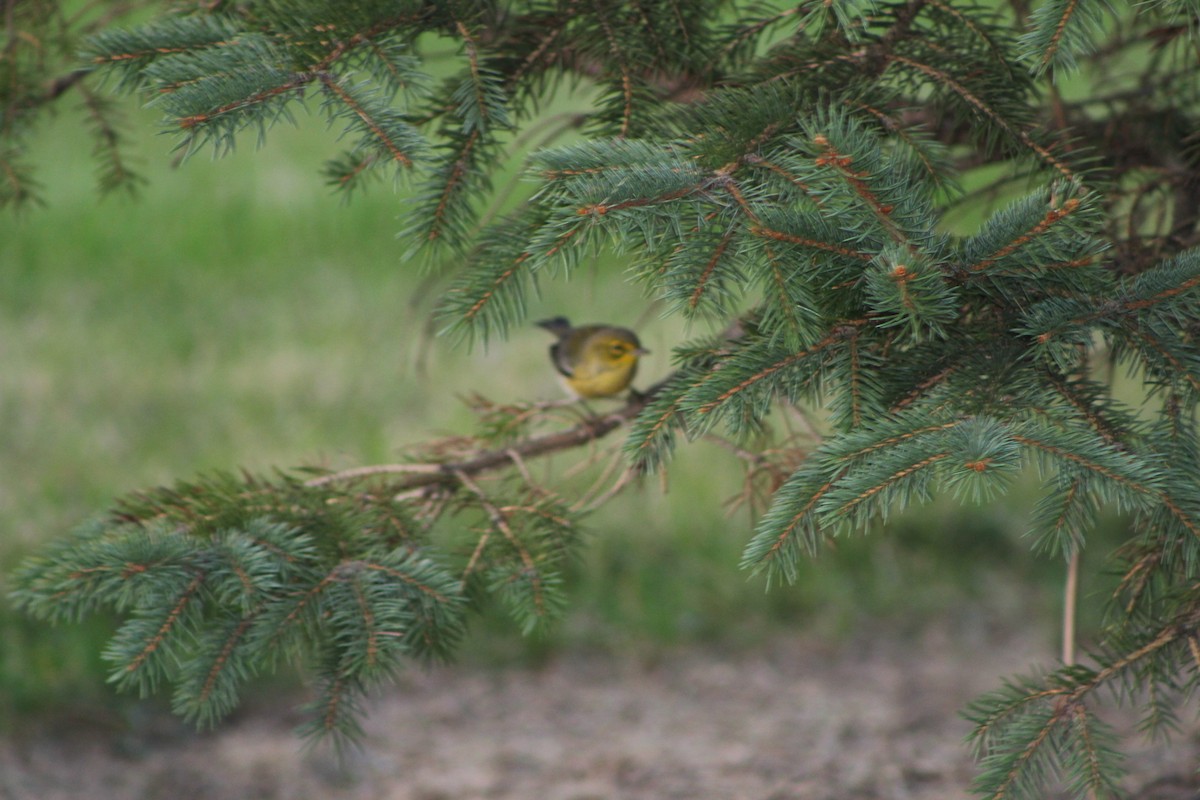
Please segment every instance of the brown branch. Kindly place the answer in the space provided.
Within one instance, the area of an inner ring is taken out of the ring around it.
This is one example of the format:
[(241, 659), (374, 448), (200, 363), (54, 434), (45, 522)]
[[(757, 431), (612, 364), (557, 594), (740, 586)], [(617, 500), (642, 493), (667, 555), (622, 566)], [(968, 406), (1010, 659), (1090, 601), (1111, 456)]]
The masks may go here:
[(633, 393), (624, 406), (607, 415), (590, 417), (565, 430), (533, 437), (499, 449), (486, 451), (458, 461), (434, 463), (379, 465), (360, 467), (320, 476), (306, 481), (305, 486), (313, 487), (382, 474), (396, 474), (405, 476), (389, 486), (389, 490), (398, 493), (440, 485), (445, 486), (461, 485), (463, 476), (471, 477), (478, 474), (518, 464), (522, 461), (577, 447), (603, 438), (635, 417), (666, 384), (670, 377), (654, 385), (644, 393)]

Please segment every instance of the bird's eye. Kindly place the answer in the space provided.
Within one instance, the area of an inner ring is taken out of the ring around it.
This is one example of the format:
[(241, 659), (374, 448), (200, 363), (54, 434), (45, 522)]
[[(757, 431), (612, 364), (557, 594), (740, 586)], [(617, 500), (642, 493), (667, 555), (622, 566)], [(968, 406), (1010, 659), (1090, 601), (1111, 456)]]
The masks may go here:
[(609, 351), (611, 358), (618, 359), (624, 357), (627, 353), (629, 349), (628, 345), (623, 342), (615, 342), (610, 345)]

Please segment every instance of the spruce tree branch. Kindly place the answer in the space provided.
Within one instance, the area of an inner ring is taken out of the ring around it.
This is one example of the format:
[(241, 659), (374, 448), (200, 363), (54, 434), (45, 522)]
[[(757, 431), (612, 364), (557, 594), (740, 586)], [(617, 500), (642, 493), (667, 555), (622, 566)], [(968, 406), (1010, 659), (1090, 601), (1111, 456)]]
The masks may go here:
[[(494, 504), (479, 484), (464, 472), (457, 470), (453, 473), (457, 481), (475, 495), (481, 506), (486, 513), (494, 529), (499, 531), (518, 553), (525, 568), (531, 574), (536, 574), (536, 566), (528, 549), (523, 546), (508, 522), (507, 516)], [(542, 592), (539, 587), (538, 594)]]
[(624, 102), (620, 132), (622, 138), (627, 137), (631, 129), (633, 109), (633, 79), (622, 48), (609, 20), (605, 17), (604, 10), (599, 3), (594, 3), (594, 10), (607, 39), (611, 56), (621, 74), (621, 82), (624, 98)]
[(930, 158), (923, 148), (919, 146), (909, 127), (902, 122), (883, 110), (862, 102), (853, 102), (848, 99), (844, 103), (849, 107), (862, 110), (878, 119), (881, 125), (892, 134), (909, 145), (913, 153), (919, 158), (929, 176), (940, 176), (941, 170)]
[(760, 221), (757, 215), (746, 199), (736, 181), (731, 177), (727, 175), (722, 175), (719, 179), (720, 184), (735, 201), (744, 214), (754, 223), (759, 223)]
[[(664, 45), (663, 39), (658, 30), (647, 14), (639, 0), (626, 0), (634, 11), (640, 18), (643, 28), (653, 41), (660, 62), (665, 63), (668, 61), (667, 51)], [(686, 31), (685, 27), (681, 26), (681, 30)]]
[(1079, 209), (1081, 204), (1078, 198), (1070, 198), (1063, 203), (1062, 208), (1052, 208), (1048, 210), (1043, 218), (1027, 233), (1021, 235), (988, 257), (966, 268), (970, 272), (980, 272), (1001, 259), (1018, 251), (1030, 242)]
[(781, 555), (788, 542), (792, 539), (796, 526), (815, 508), (819, 501), (833, 489), (838, 482), (849, 473), (850, 467), (846, 466), (816, 490), (805, 504), (780, 528), (780, 532), (768, 550), (758, 559), (756, 563), (764, 564)]
[(222, 673), (228, 665), (233, 652), (249, 630), (266, 603), (261, 601), (254, 610), (243, 618), (226, 639), (213, 662), (197, 695), (197, 703), (201, 705), (208, 702)]
[(383, 573), (394, 579), (414, 588), (432, 600), (441, 603), (449, 602), (450, 598), (431, 586), (416, 579), (402, 571), (386, 565), (363, 561), (352, 561), (339, 564), (337, 568), (339, 575), (365, 570)]
[(925, 469), (950, 456), (950, 452), (939, 452), (931, 455), (917, 462), (903, 468), (888, 476), (878, 483), (850, 499), (835, 511), (839, 514), (846, 514), (862, 503), (891, 486)]
[(315, 72), (296, 73), (296, 74), (289, 80), (242, 98), (229, 102), (210, 111), (184, 116), (177, 120), (177, 124), (185, 131), (207, 123), (218, 117), (241, 109), (260, 104), (291, 91), (296, 91), (318, 80), (322, 76)]
[[(209, 122), (214, 118), (239, 109), (259, 104), (292, 90), (298, 90), (316, 81), (320, 81), (333, 93), (354, 110), (385, 144), (396, 159), (406, 166), (412, 164), (403, 154), (399, 153), (374, 122), (364, 115), (360, 107), (342, 90), (336, 85), (329, 73), (333, 64), (360, 46), (372, 46), (375, 38), (399, 27), (418, 21), (425, 12), (414, 15), (405, 15), (381, 21), (338, 42), (321, 58), (304, 71), (296, 72), (290, 80), (204, 113), (185, 116), (177, 121), (184, 131)], [(188, 48), (157, 48), (143, 53), (125, 53), (96, 59), (95, 63), (116, 62), (175, 52), (186, 52)]]
[(479, 538), (465, 567), (464, 568), (461, 576), (460, 589), (465, 589), (468, 577), (474, 573), (490, 539), (492, 531), (491, 529), (486, 529)]
[(1159, 630), (1156, 636), (1146, 644), (1112, 662), (1096, 672), (1092, 678), (1074, 689), (1071, 694), (1071, 701), (1078, 701), (1116, 675), (1183, 637), (1195, 633), (1196, 620), (1176, 620)]
[(1045, 368), (1039, 371), (1044, 380), (1066, 399), (1108, 443), (1117, 447), (1124, 447), (1114, 426), (1095, 405), (1090, 404), (1074, 390), (1064, 377)]
[(1135, 311), (1148, 308), (1158, 303), (1166, 301), (1200, 285), (1200, 275), (1191, 278), (1176, 286), (1166, 289), (1151, 297), (1125, 303), (1123, 306), (1126, 310)]
[(841, 456), (840, 460), (844, 462), (854, 460), (926, 434), (946, 431), (963, 424), (966, 420), (965, 418), (949, 422), (929, 425), (886, 438)]
[[(602, 507), (618, 494), (631, 482), (638, 476), (639, 472), (636, 468), (625, 467), (610, 487), (601, 494), (591, 498), (583, 506), (578, 503), (571, 507), (572, 511), (588, 512)], [(614, 464), (621, 457), (618, 453), (614, 458)]]
[(482, 119), (486, 122), (489, 114), (488, 107), (483, 90), (483, 84), (480, 72), (479, 57), (475, 41), (469, 29), (461, 20), (456, 20), (456, 30), (462, 38), (468, 59), (469, 68), (472, 76), (472, 82), (475, 88), (475, 97), (477, 106)]
[(106, 115), (104, 105), (85, 85), (79, 85), (79, 91), (83, 98), (85, 111), (93, 122), (97, 139), (96, 154), (106, 159), (107, 163), (102, 180), (102, 190), (125, 186), (132, 192), (136, 187), (137, 175), (129, 169), (121, 152), (121, 138), (116, 128)]
[(825, 152), (815, 160), (817, 166), (828, 167), (838, 174), (867, 205), (894, 241), (915, 250), (915, 245), (909, 241), (892, 218), (891, 214), (894, 209), (880, 200), (867, 183), (868, 173), (850, 168), (854, 157), (840, 153), (824, 134), (818, 134), (812, 138), (814, 143)]
[(811, 187), (804, 181), (782, 167), (756, 154), (750, 153), (743, 158), (744, 162), (752, 166), (764, 168), (773, 172), (797, 188), (813, 201), (815, 205), (819, 207), (823, 205), (821, 197), (813, 192)]
[(1143, 597), (1157, 568), (1162, 564), (1163, 550), (1157, 549), (1142, 555), (1129, 565), (1112, 595), (1115, 598), (1123, 594), (1129, 596), (1124, 605), (1124, 610), (1127, 615), (1132, 614)]
[[(1200, 391), (1200, 378), (1192, 374), (1190, 370), (1155, 337), (1145, 331), (1126, 325), (1127, 332), (1133, 337), (1139, 340), (1149, 349), (1153, 351), (1170, 364), (1175, 374), (1182, 376), (1196, 391)], [(1039, 336), (1039, 340), (1048, 335), (1044, 333)], [(1099, 317), (1100, 313), (1092, 316)]]
[(856, 335), (849, 338), (848, 345), (850, 357), (849, 368), (850, 374), (848, 395), (851, 401), (851, 423), (855, 429), (859, 429), (862, 419), (862, 409), (863, 401), (861, 387), (862, 380), (858, 336)]
[(955, 372), (957, 368), (954, 364), (935, 373), (919, 383), (907, 394), (895, 403), (889, 409), (891, 413), (896, 413), (911, 405), (919, 399), (931, 388), (942, 382)]
[(371, 153), (367, 153), (348, 171), (340, 175), (333, 176), (333, 179), (340, 189), (354, 184), (363, 174), (368, 172), (374, 164), (377, 158), (375, 154)]
[(692, 195), (701, 192), (706, 188), (706, 184), (696, 184), (667, 192), (657, 196), (636, 198), (614, 203), (592, 203), (579, 207), (576, 213), (580, 216), (603, 216), (610, 212), (665, 203)]
[(916, 18), (927, 4), (929, 0), (911, 0), (895, 14), (895, 21), (881, 37), (877, 46), (882, 50), (891, 51), (895, 43), (909, 36)]
[(1193, 633), (1187, 637), (1187, 644), (1192, 657), (1194, 670), (1200, 671), (1200, 639)]
[[(925, 0), (925, 4), (951, 17), (959, 24), (971, 32), (982, 41), (986, 43), (989, 49), (995, 57), (996, 62), (1002, 64), (1011, 76), (1011, 69), (1003, 50), (996, 42), (994, 37), (974, 19), (960, 9), (955, 7), (949, 2), (942, 2), (942, 0)], [(1024, 16), (1022, 13), (1017, 16)]]
[(1182, 525), (1195, 537), (1200, 538), (1200, 529), (1195, 520), (1182, 509), (1168, 493), (1164, 492), (1158, 497), (1164, 505), (1179, 522)]
[(393, 159), (404, 167), (412, 167), (413, 161), (383, 128), (351, 94), (347, 91), (328, 72), (321, 72), (319, 78), (328, 92), (335, 96), (355, 114), (387, 150)]
[(1065, 449), (1059, 446), (1030, 437), (1014, 433), (1011, 438), (1019, 444), (1033, 448), (1074, 463), (1109, 480), (1122, 484), (1141, 494), (1157, 497), (1161, 496), (1160, 492), (1155, 492), (1152, 488), (1117, 473), (1101, 464), (1096, 463), (1083, 456)]
[[(507, 88), (511, 89), (518, 85), (525, 75), (533, 69), (534, 65), (541, 61), (547, 52), (555, 42), (565, 31), (568, 23), (572, 17), (572, 12), (579, 0), (571, 0), (557, 24), (545, 31), (543, 36), (536, 47), (532, 49), (518, 68), (512, 72), (506, 83)], [(553, 57), (546, 59), (544, 66), (548, 66), (553, 61)]]
[(1048, 46), (1039, 61), (1039, 70), (1046, 69), (1061, 46), (1066, 28), (1078, 7), (1078, 0), (1070, 0), (1064, 6), (1062, 14), (1056, 24), (1055, 29)]
[(1048, 719), (1013, 762), (1003, 780), (997, 788), (990, 796), (990, 800), (1004, 800), (1011, 797), (1010, 792), (1011, 787), (1016, 783), (1022, 771), (1033, 759), (1050, 736), (1054, 729), (1073, 707), (1068, 703), (1064, 702), (1059, 704), (1053, 711)]
[(487, 305), (504, 286), (509, 281), (517, 275), (521, 266), (532, 254), (526, 250), (518, 255), (507, 268), (494, 278), (491, 284), (462, 316), (462, 320), (469, 322), (482, 312)]
[(796, 4), (771, 16), (762, 18), (754, 23), (744, 26), (737, 35), (730, 38), (723, 48), (723, 55), (727, 57), (735, 50), (745, 42), (753, 38), (772, 25), (802, 12), (804, 8), (803, 4)]
[(481, 132), (477, 126), (467, 136), (463, 141), (461, 149), (442, 190), (432, 215), (432, 220), (427, 236), (428, 241), (433, 241), (441, 237), (446, 221), (446, 211), (456, 190), (466, 176), (475, 148), (479, 141)]
[(859, 251), (840, 245), (799, 236), (776, 230), (759, 225), (754, 225), (749, 229), (751, 234), (784, 242), (822, 250), (840, 255), (856, 258), (865, 261), (870, 261), (875, 255), (868, 252)]
[(378, 641), (379, 634), (374, 613), (366, 599), (360, 582), (354, 581), (351, 586), (366, 632), (366, 643), (365, 662), (368, 669), (374, 667), (377, 661), (379, 648)]
[(344, 670), (339, 670), (329, 686), (328, 693), (328, 699), (325, 705), (325, 710), (322, 716), (322, 728), (327, 734), (337, 731), (339, 711), (346, 693), (349, 677)]
[(130, 674), (135, 672), (156, 652), (173, 629), (202, 586), (207, 576), (205, 570), (197, 570), (192, 580), (180, 595), (177, 600), (156, 632), (146, 643), (136, 656), (124, 667), (124, 671)]
[(510, 525), (504, 512), (496, 506), (478, 484), (466, 473), (457, 469), (453, 474), (460, 484), (466, 488), (473, 494), (488, 517), (493, 529), (498, 530), (518, 554), (524, 569), (525, 575), (533, 586), (534, 596), (534, 603), (538, 616), (545, 616), (547, 609), (545, 593), (542, 577), (532, 556), (527, 547), (523, 544)]
[(736, 226), (730, 226), (716, 247), (697, 280), (696, 285), (688, 301), (688, 307), (693, 310), (697, 309), (712, 275), (717, 265), (726, 251), (734, 236), (740, 229)]
[[(1011, 797), (1010, 791), (1027, 765), (1031, 763), (1041, 748), (1047, 744), (1055, 727), (1081, 707), (1086, 697), (1123, 671), (1132, 667), (1182, 638), (1186, 639), (1195, 635), (1195, 618), (1177, 619), (1159, 630), (1151, 640), (1144, 645), (1118, 658), (1099, 670), (1091, 671), (1087, 679), (1071, 684), (1059, 684), (1028, 694), (1020, 700), (1019, 706), (1027, 706), (1032, 703), (1057, 698), (1055, 706), (1045, 722), (1016, 757), (990, 797), (996, 800)], [(1008, 706), (1002, 714), (994, 716), (976, 729), (975, 738), (986, 736), (1000, 721), (1016, 712), (1018, 707)]]
[(838, 343), (856, 337), (858, 329), (867, 323), (867, 319), (844, 320), (835, 325), (825, 337), (807, 349), (793, 353), (754, 374), (727, 390), (715, 399), (704, 404), (697, 409), (698, 413), (703, 414), (709, 413), (724, 404), (728, 399), (777, 372), (814, 355)]
[(1074, 172), (1044, 147), (1033, 140), (1029, 133), (1016, 127), (994, 109), (981, 97), (945, 72), (934, 67), (903, 55), (892, 53), (888, 57), (891, 61), (908, 66), (947, 88), (962, 99), (983, 116), (1014, 137), (1064, 177), (1070, 179), (1075, 177)]
[(340, 571), (335, 567), (298, 597), (296, 604), (276, 628), (267, 642), (267, 647), (274, 647), (277, 641), (287, 632), (290, 625), (301, 617), (306, 608), (313, 602), (330, 586), (340, 580)]

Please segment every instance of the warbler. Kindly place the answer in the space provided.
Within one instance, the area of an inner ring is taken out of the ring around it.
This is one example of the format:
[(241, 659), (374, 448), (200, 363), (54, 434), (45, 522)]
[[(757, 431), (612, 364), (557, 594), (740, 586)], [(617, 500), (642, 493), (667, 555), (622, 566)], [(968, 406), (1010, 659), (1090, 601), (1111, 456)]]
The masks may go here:
[(607, 325), (596, 324), (573, 327), (567, 318), (560, 316), (535, 323), (558, 337), (549, 350), (552, 362), (570, 391), (581, 398), (596, 398), (617, 395), (628, 387), (635, 376), (639, 357), (649, 353), (640, 343), (636, 334), (629, 329)]

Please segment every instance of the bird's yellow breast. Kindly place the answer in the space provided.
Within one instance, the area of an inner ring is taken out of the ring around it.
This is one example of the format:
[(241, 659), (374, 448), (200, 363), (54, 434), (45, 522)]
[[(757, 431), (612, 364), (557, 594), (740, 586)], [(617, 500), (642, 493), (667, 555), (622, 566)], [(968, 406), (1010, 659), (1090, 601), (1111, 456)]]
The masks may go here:
[(626, 342), (615, 340), (600, 340), (586, 345), (583, 356), (575, 363), (573, 373), (564, 379), (572, 391), (584, 398), (604, 397), (618, 394), (629, 386), (636, 374), (638, 355), (637, 351)]

